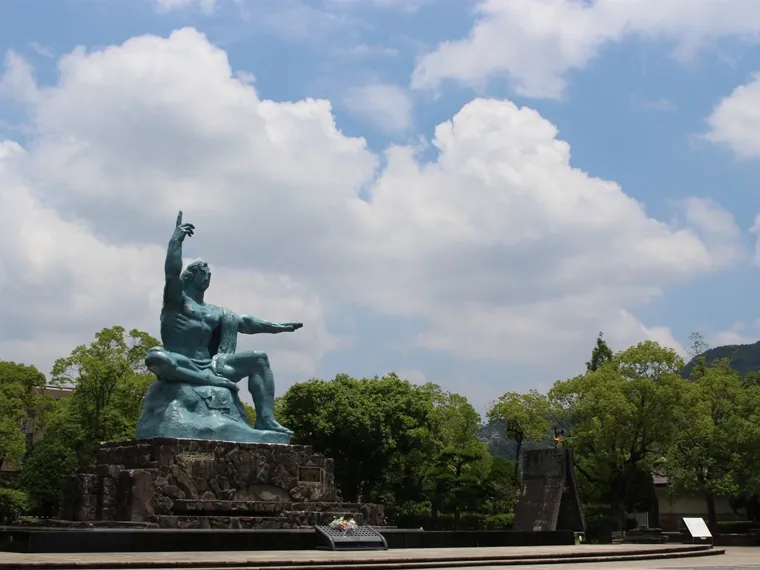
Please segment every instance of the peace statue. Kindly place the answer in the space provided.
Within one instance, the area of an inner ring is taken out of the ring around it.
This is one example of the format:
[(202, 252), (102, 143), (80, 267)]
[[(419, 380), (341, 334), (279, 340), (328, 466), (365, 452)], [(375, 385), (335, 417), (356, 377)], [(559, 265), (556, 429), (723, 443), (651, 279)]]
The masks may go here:
[[(141, 439), (159, 437), (202, 439), (256, 443), (288, 443), (293, 432), (276, 422), (274, 415), (274, 379), (267, 355), (262, 352), (251, 351), (235, 352), (238, 333), (247, 334), (292, 332), (302, 327), (302, 323), (275, 323), (244, 315), (205, 302), (205, 293), (210, 284), (211, 274), (206, 261), (194, 261), (182, 272), (182, 245), (185, 238), (193, 235), (196, 227), (182, 221), (182, 212), (179, 212), (173, 234), (169, 242), (165, 264), (165, 282), (160, 322), (162, 346), (150, 348), (144, 362), (157, 378), (147, 392), (137, 427), (137, 437)], [(256, 420), (253, 428), (248, 424), (247, 415), (238, 394), (238, 382), (246, 377), (256, 410)]]

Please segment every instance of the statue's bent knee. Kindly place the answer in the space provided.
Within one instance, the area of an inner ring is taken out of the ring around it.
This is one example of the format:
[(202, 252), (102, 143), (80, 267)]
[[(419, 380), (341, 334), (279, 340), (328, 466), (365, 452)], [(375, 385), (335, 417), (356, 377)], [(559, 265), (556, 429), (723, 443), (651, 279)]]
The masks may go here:
[(146, 355), (145, 363), (148, 368), (155, 373), (168, 366), (170, 367), (174, 364), (170, 355), (161, 347), (154, 347), (149, 349)]

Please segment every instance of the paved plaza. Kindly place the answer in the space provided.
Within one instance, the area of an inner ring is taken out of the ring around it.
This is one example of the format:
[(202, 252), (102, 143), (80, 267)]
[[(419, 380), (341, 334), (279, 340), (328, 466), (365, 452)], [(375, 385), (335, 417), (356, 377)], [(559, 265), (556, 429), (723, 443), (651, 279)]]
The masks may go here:
[[(600, 570), (723, 570), (760, 570), (760, 548), (728, 547), (724, 555), (674, 560), (660, 560), (613, 562), (594, 564), (593, 567)], [(582, 562), (578, 563), (533, 565), (519, 566), (525, 570), (579, 570), (591, 565)], [(479, 570), (495, 570), (506, 566), (481, 566)]]
[[(50, 567), (54, 565), (61, 568), (184, 568), (203, 564), (207, 568), (220, 567), (275, 567), (281, 566), (301, 567), (334, 565), (341, 568), (358, 567), (413, 564), (431, 570), (435, 568), (435, 562), (449, 558), (449, 563), (440, 566), (453, 567), (453, 558), (462, 563), (460, 567), (501, 568), (518, 564), (516, 557), (541, 557), (554, 558), (554, 564), (520, 565), (521, 568), (541, 568), (556, 570), (567, 568), (579, 569), (592, 566), (621, 570), (629, 569), (670, 570), (698, 568), (709, 570), (727, 570), (731, 568), (744, 568), (748, 570), (760, 570), (760, 548), (728, 548), (725, 554), (702, 557), (595, 563), (581, 559), (574, 563), (566, 563), (556, 558), (572, 554), (590, 556), (619, 556), (634, 549), (638, 555), (656, 554), (666, 548), (661, 545), (609, 545), (605, 546), (581, 545), (577, 546), (432, 549), (400, 549), (385, 551), (348, 552), (304, 551), (212, 552), (95, 553), (63, 554), (59, 553), (37, 554), (0, 553), (0, 570)], [(495, 561), (491, 567), (485, 557), (506, 559)]]

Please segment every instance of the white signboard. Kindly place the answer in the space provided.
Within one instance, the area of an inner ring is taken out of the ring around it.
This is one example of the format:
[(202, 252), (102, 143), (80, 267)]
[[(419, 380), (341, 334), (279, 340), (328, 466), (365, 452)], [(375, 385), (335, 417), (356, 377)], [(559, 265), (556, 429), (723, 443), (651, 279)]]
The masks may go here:
[(711, 532), (702, 518), (688, 518), (684, 517), (683, 520), (692, 538), (712, 538)]

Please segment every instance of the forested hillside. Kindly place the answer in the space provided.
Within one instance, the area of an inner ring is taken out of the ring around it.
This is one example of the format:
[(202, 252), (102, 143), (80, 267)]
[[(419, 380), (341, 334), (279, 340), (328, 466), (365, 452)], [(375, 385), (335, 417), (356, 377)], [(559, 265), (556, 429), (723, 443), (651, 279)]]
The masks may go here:
[[(760, 341), (753, 344), (739, 345), (727, 345), (710, 348), (702, 354), (708, 363), (718, 359), (729, 359), (731, 367), (743, 376), (748, 372), (760, 372)], [(690, 375), (695, 363), (693, 358), (684, 368), (681, 375), (686, 379)]]

